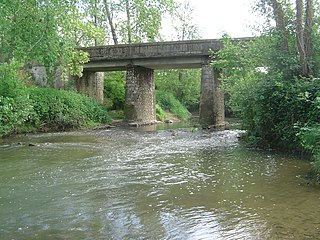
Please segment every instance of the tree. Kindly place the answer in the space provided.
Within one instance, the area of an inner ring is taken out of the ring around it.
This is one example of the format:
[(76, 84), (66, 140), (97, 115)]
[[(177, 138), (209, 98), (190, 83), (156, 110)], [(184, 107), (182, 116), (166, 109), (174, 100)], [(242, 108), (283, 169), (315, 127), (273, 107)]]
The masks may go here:
[(113, 41), (116, 46), (118, 43), (118, 39), (115, 28), (112, 17), (110, 9), (109, 2), (106, 0), (104, 0), (105, 10), (106, 10), (106, 14), (108, 21), (111, 31)]
[(0, 59), (1, 63), (9, 63), (14, 60), (24, 64), (36, 62), (45, 66), (49, 70), (58, 65), (66, 69), (72, 74), (81, 75), (82, 69), (82, 64), (88, 59), (85, 53), (74, 49), (78, 46), (91, 44), (94, 38), (101, 35), (101, 31), (95, 28), (93, 24), (86, 20), (86, 13), (82, 12), (80, 6), (85, 2), (81, 2), (74, 0), (65, 1), (51, 0), (46, 0), (42, 1), (32, 0), (21, 1), (17, 0), (4, 0), (0, 5), (0, 44), (1, 48), (0, 55)]
[(308, 76), (309, 69), (308, 71), (308, 69), (307, 58), (305, 50), (305, 46), (303, 24), (303, 1), (301, 0), (296, 0), (296, 31), (297, 47), (300, 60), (301, 71), (301, 75), (304, 76)]
[[(302, 0), (296, 0), (296, 31), (297, 47), (300, 61), (301, 71), (301, 76), (306, 77), (310, 77), (311, 73), (311, 64), (313, 52), (312, 47), (312, 35), (313, 21), (314, 13), (313, 0), (306, 0), (305, 7)], [(305, 8), (305, 14), (303, 13)], [(305, 17), (305, 22), (304, 20)]]
[[(312, 35), (314, 24), (314, 4), (313, 0), (296, 0), (295, 5), (291, 2), (287, 0), (260, 0), (259, 6), (261, 11), (267, 15), (267, 18), (271, 18), (268, 12), (272, 11), (271, 17), (275, 22), (275, 29), (281, 41), (281, 48), (283, 57), (288, 56), (289, 58), (296, 55), (299, 65), (299, 75), (303, 77), (309, 77), (312, 71), (313, 53)], [(292, 38), (292, 36), (295, 31), (295, 38)], [(295, 15), (294, 12), (294, 8), (295, 8)]]
[(144, 0), (118, 0), (110, 1), (104, 0), (105, 6), (106, 14), (111, 31), (113, 43), (137, 43), (146, 41), (153, 42), (161, 39), (160, 32), (162, 16), (166, 12), (173, 12), (176, 6), (173, 0), (158, 0), (154, 1)]
[[(243, 125), (248, 131), (248, 141), (256, 146), (296, 150), (300, 150), (304, 147), (299, 138), (299, 132), (302, 132), (302, 138), (307, 128), (308, 137), (312, 136), (315, 129), (319, 129), (319, 83), (318, 79), (319, 75), (314, 66), (319, 66), (320, 61), (319, 46), (319, 25), (314, 24), (319, 16), (315, 16), (313, 8), (313, 1), (297, 0), (293, 2), (282, 0), (260, 0), (260, 10), (265, 13), (269, 24), (253, 42), (245, 44), (235, 44), (230, 40), (224, 42), (224, 48), (215, 54), (215, 61), (212, 66), (223, 69), (222, 73), (224, 88), (230, 95), (229, 103), (233, 111), (237, 112), (241, 118)], [(320, 155), (319, 156), (318, 172), (320, 173)], [(281, 39), (286, 40), (287, 45), (282, 43)], [(315, 146), (306, 146), (311, 149)]]
[(194, 17), (194, 9), (189, 0), (187, 0), (180, 4), (176, 11), (176, 15), (172, 20), (173, 27), (177, 36), (176, 36), (178, 40), (186, 40), (197, 39), (201, 36), (199, 32), (198, 27), (194, 22), (195, 22)]
[(285, 19), (285, 15), (284, 12), (283, 7), (278, 0), (269, 0), (268, 3), (269, 4), (272, 6), (274, 17), (276, 23), (276, 27), (280, 34), (282, 39), (282, 49), (284, 52), (288, 52), (289, 51), (288, 36), (287, 23)]

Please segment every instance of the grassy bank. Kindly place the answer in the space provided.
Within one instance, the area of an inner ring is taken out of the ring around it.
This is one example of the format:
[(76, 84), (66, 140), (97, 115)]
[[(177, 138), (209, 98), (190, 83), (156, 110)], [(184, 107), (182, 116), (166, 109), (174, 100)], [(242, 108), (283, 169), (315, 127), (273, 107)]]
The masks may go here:
[(16, 133), (21, 133), (35, 131), (59, 131), (91, 127), (111, 121), (111, 119), (105, 109), (91, 98), (83, 96), (72, 91), (57, 90), (50, 88), (44, 88), (26, 87), (19, 75), (20, 67), (13, 65), (0, 65), (0, 137)]

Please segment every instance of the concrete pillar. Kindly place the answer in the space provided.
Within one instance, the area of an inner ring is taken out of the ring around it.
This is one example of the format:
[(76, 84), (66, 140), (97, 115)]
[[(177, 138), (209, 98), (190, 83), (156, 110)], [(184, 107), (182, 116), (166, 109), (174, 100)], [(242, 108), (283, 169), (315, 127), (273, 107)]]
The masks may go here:
[(224, 94), (222, 88), (220, 77), (220, 71), (216, 70), (214, 72), (214, 117), (215, 121), (214, 125), (217, 126), (225, 126), (225, 109)]
[(214, 123), (214, 107), (213, 109), (214, 101), (214, 74), (213, 70), (211, 66), (205, 63), (202, 67), (201, 80), (200, 97), (199, 116), (199, 120), (200, 124), (205, 125), (213, 125)]
[(156, 121), (155, 104), (155, 92), (154, 73), (153, 69), (150, 69), (138, 66), (128, 65), (126, 68), (126, 86), (125, 107), (124, 111), (125, 115), (125, 119), (129, 122), (134, 122), (141, 125), (154, 123)]
[(80, 93), (93, 98), (94, 99), (99, 103), (103, 103), (104, 99), (103, 91), (104, 89), (104, 73), (102, 72), (91, 72), (85, 71), (82, 77), (80, 78), (76, 77), (74, 83), (76, 90)]
[(214, 125), (218, 126), (220, 125), (224, 125), (225, 120), (224, 119), (224, 96), (220, 85), (221, 83), (219, 79), (219, 71), (214, 71), (212, 67), (208, 64), (204, 64), (202, 67), (201, 84), (200, 103), (199, 118), (200, 124), (209, 126), (210, 125)]

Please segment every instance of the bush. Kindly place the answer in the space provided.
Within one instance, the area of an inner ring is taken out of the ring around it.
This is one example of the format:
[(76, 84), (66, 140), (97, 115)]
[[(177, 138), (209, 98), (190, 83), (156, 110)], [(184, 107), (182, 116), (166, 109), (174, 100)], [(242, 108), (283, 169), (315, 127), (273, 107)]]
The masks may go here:
[(163, 110), (159, 104), (156, 104), (156, 119), (159, 121), (164, 121), (166, 118), (166, 114), (164, 110)]
[(172, 93), (175, 97), (177, 99), (190, 111), (194, 111), (199, 109), (200, 93), (200, 89), (201, 69), (180, 69), (178, 70), (160, 70), (155, 72), (156, 85), (156, 89), (161, 91), (168, 92)]
[(269, 78), (265, 78), (253, 87), (254, 91), (249, 91), (245, 97), (246, 101), (242, 102), (242, 108), (241, 115), (244, 126), (248, 131), (249, 140), (256, 145), (274, 148), (279, 148), (289, 150), (296, 150), (301, 149), (300, 140), (297, 135), (301, 127), (306, 124), (319, 122), (320, 118), (320, 114), (319, 110), (320, 106), (320, 82), (316, 80), (312, 81), (301, 80), (285, 81), (270, 80)]
[(32, 120), (36, 127), (42, 129), (61, 130), (84, 127), (93, 122), (102, 123), (110, 121), (110, 118), (100, 105), (92, 99), (81, 95), (71, 91), (57, 90), (49, 88), (34, 88), (29, 90), (30, 95), (36, 115)]
[(314, 161), (313, 166), (313, 172), (312, 172), (315, 178), (319, 183), (320, 181), (320, 125), (318, 124), (310, 124), (301, 128), (298, 134), (299, 139), (300, 137), (302, 147), (309, 153), (310, 153), (313, 158)]
[(19, 65), (15, 64), (8, 65), (4, 64), (0, 66), (0, 136), (6, 135), (17, 131), (22, 126), (23, 126), (33, 113), (33, 109), (25, 88), (19, 78), (17, 74), (20, 70)]
[(105, 99), (110, 100), (111, 100), (112, 104), (111, 108), (115, 110), (123, 109), (124, 108), (125, 98), (125, 75), (124, 77), (125, 72), (112, 72), (110, 73), (106, 73), (105, 75), (104, 88), (104, 95)]
[(156, 96), (157, 104), (163, 109), (171, 112), (181, 119), (183, 120), (187, 120), (190, 116), (191, 115), (189, 111), (176, 99), (172, 93), (156, 90)]

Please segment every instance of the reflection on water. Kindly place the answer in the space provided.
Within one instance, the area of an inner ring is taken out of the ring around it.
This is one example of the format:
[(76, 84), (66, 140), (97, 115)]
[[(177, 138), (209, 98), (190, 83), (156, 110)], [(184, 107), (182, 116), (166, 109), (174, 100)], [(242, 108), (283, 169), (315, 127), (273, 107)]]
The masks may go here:
[[(0, 239), (318, 239), (320, 232), (319, 204), (320, 196), (320, 189), (307, 185), (303, 178), (310, 166), (308, 162), (289, 156), (247, 150), (237, 144), (238, 131), (232, 130), (216, 132), (197, 131), (193, 133), (190, 129), (150, 131), (136, 129), (114, 129), (77, 133), (42, 134), (4, 139), (0, 145)], [(28, 146), (30, 142), (37, 146)]]

